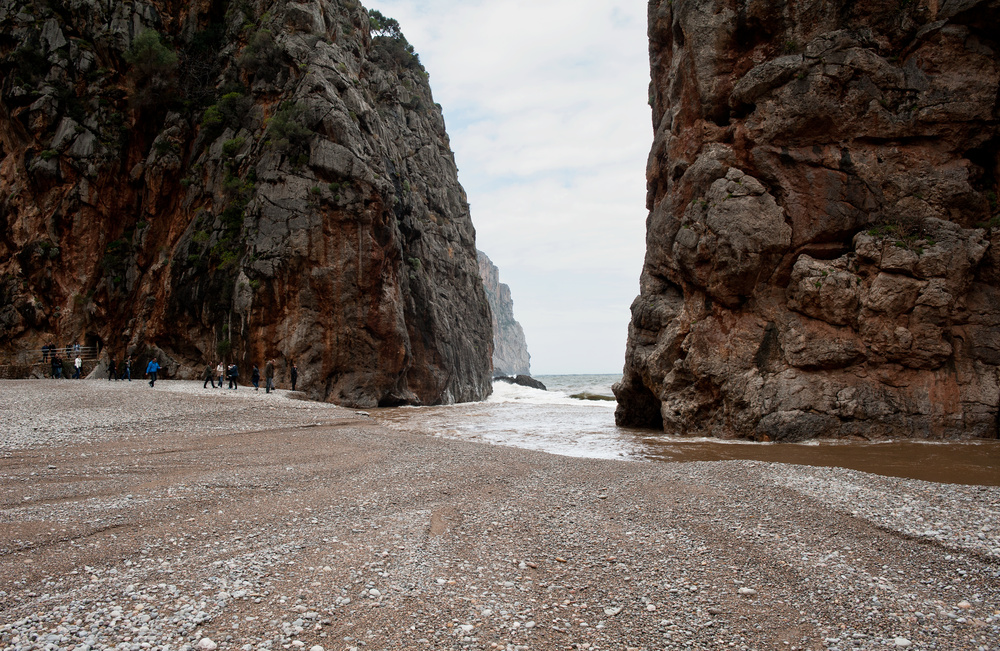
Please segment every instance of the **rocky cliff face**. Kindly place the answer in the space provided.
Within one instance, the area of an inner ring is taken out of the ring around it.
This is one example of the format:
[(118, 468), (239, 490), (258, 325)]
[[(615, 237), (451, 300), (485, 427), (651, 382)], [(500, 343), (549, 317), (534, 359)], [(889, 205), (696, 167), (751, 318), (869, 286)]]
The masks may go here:
[(479, 269), (492, 315), (493, 339), (493, 374), (507, 376), (530, 375), (530, 359), (522, 327), (515, 319), (513, 313), (513, 304), (509, 286), (499, 281), (499, 270), (484, 252), (477, 251)]
[(8, 352), (52, 340), (98, 342), (114, 355), (151, 353), (175, 375), (195, 375), (208, 360), (224, 357), (249, 365), (277, 355), (282, 378), (293, 359), (300, 369), (299, 385), (314, 396), (350, 405), (425, 404), (482, 399), (490, 392), (491, 323), (475, 256), (474, 231), (440, 111), (432, 98), (425, 71), (392, 20), (373, 19), (356, 0), (164, 1), (122, 3), (93, 0), (0, 0), (0, 219), (0, 340)]
[(1000, 394), (1000, 213), (996, 204), (1000, 166), (998, 116), (1000, 5), (993, 1), (831, 2), (758, 0), (654, 0), (648, 5), (655, 141), (648, 161), (647, 255), (632, 315), (623, 381), (616, 388), (619, 424), (656, 427), (672, 433), (777, 440), (846, 436), (997, 437)]

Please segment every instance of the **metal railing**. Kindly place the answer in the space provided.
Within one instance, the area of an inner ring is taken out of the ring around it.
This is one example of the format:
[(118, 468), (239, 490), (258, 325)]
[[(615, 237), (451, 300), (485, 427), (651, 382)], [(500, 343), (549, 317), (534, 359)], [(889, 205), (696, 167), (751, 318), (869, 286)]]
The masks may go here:
[(65, 360), (73, 361), (78, 355), (82, 361), (98, 361), (101, 350), (98, 346), (81, 346), (71, 345), (69, 346), (56, 346), (54, 350), (40, 348), (36, 349), (26, 349), (17, 352), (15, 363), (24, 366), (51, 364), (53, 353)]

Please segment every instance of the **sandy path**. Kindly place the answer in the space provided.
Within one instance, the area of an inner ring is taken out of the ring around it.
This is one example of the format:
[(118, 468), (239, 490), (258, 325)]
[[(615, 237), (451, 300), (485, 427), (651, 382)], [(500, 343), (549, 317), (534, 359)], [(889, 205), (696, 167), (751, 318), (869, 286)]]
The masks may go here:
[(923, 649), (1000, 649), (1000, 489), (883, 478), (852, 471), (739, 461), (681, 464), (656, 464), (576, 459), (389, 431), (348, 410), (253, 392), (212, 392), (190, 382), (108, 387), (98, 382), (0, 382), (0, 417), (4, 421), (0, 459), (0, 648), (241, 648), (407, 649), (411, 648), (528, 649), (877, 649), (905, 645)]

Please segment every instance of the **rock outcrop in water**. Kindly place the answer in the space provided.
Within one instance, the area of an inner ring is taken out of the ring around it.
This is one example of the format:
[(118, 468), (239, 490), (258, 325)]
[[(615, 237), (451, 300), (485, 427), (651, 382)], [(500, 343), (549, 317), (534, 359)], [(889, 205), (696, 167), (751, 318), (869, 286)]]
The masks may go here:
[(499, 281), (499, 269), (483, 251), (477, 251), (479, 269), (492, 315), (493, 339), (493, 376), (505, 376), (530, 375), (530, 357), (522, 327), (513, 315), (513, 303), (509, 286)]
[(500, 381), (505, 383), (538, 389), (544, 391), (548, 388), (540, 381), (527, 375), (522, 374), (513, 377), (507, 376), (496, 376), (493, 378), (494, 382)]
[(987, 1), (962, 2), (653, 0), (649, 5), (654, 141), (648, 164), (647, 253), (631, 321), (623, 380), (616, 388), (619, 424), (661, 428), (671, 433), (790, 441), (813, 437), (997, 437), (1000, 414), (1000, 250), (998, 89), (1000, 85), (1000, 4)]
[(424, 404), (483, 399), (490, 391), (491, 321), (476, 262), (475, 235), (439, 106), (433, 102), (426, 73), (393, 21), (371, 16), (356, 0), (139, 2), (1, 0), (0, 7), (0, 340), (5, 353), (68, 340), (103, 345), (113, 356), (156, 354), (172, 376), (192, 376), (210, 359), (234, 358), (247, 373), (250, 364), (277, 355), (281, 381), (293, 359), (299, 366), (299, 386), (318, 398), (359, 406), (411, 403)]

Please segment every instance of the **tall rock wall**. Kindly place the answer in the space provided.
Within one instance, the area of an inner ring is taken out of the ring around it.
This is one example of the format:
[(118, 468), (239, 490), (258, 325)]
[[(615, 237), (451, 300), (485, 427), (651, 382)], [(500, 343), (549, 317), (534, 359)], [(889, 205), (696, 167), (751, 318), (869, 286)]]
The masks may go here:
[(623, 380), (616, 388), (619, 424), (661, 428), (670, 433), (777, 440), (823, 437), (996, 438), (1000, 413), (1000, 251), (998, 90), (1000, 86), (1000, 5), (994, 1), (828, 2), (797, 0), (653, 0), (648, 8), (655, 138), (647, 167), (647, 252), (630, 326)]
[(499, 281), (499, 268), (481, 251), (477, 251), (479, 268), (488, 302), (491, 309), (493, 333), (493, 374), (507, 376), (530, 375), (530, 358), (522, 327), (513, 316), (513, 303), (509, 286)]
[(426, 72), (393, 21), (374, 22), (356, 0), (140, 1), (136, 2), (0, 0), (0, 345), (8, 355), (49, 341), (100, 344), (116, 358), (128, 353), (158, 356), (172, 376), (189, 377), (220, 357), (241, 362), (243, 372), (275, 355), (283, 379), (292, 360), (299, 365), (299, 386), (315, 397), (351, 405), (430, 404), (482, 399), (490, 393), (491, 321), (477, 266), (474, 231), (439, 107), (433, 102)]

